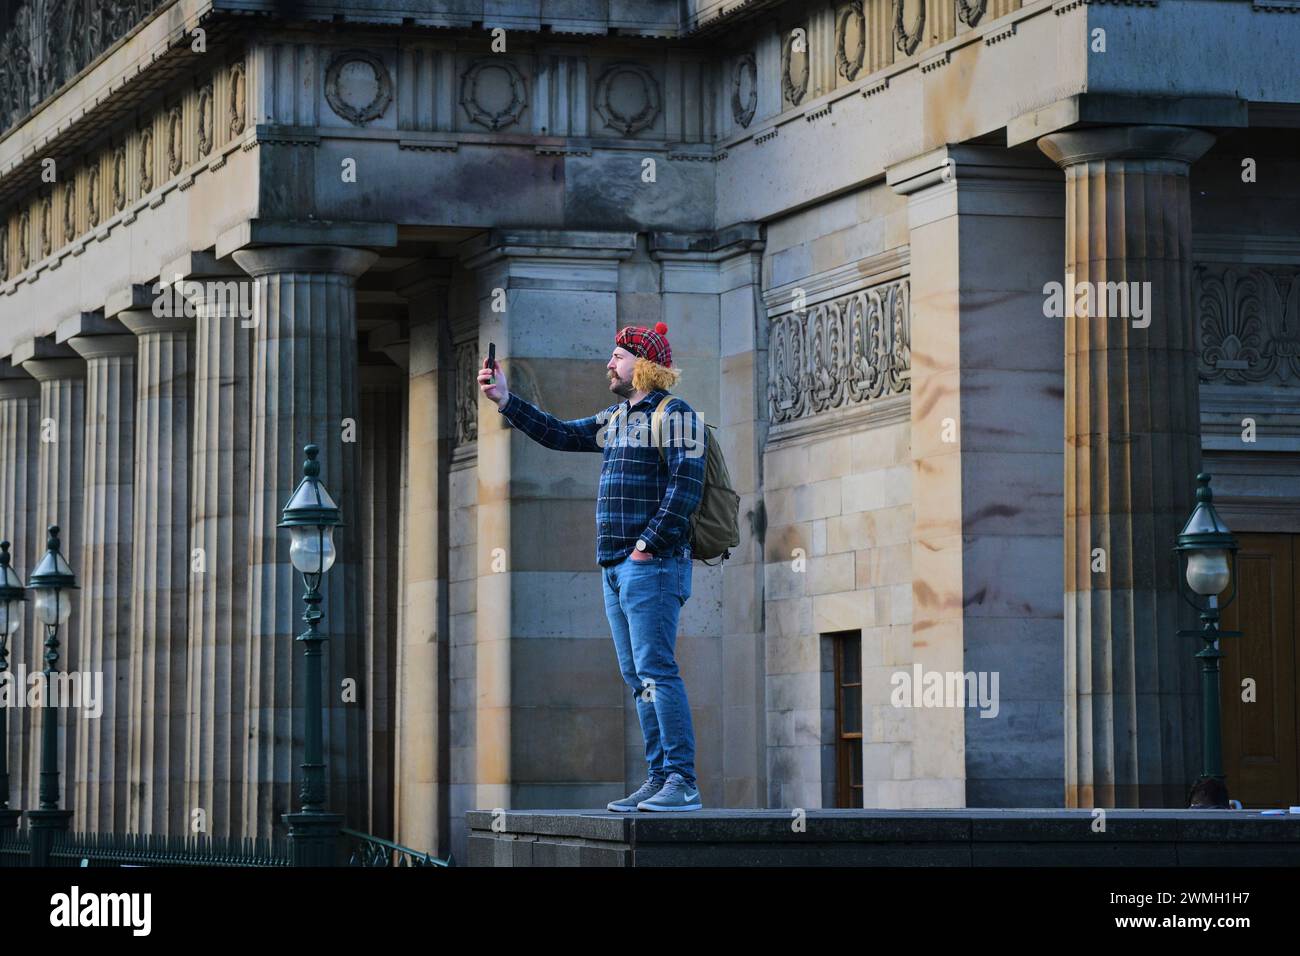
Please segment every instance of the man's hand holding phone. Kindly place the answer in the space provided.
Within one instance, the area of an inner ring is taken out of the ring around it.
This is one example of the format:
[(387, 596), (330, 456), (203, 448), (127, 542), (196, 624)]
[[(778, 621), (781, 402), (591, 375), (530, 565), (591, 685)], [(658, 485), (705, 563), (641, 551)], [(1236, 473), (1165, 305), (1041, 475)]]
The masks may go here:
[(488, 358), (484, 361), (484, 366), (478, 372), (478, 381), (481, 393), (500, 407), (504, 405), (509, 396), (505, 375), (496, 361), (494, 343), (490, 343)]

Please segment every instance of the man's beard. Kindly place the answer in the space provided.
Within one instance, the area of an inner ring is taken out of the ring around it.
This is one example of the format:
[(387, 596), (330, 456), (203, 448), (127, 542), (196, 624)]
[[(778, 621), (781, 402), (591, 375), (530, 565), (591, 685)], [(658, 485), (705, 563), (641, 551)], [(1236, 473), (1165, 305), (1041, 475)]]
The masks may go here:
[(624, 397), (630, 396), (634, 391), (630, 383), (624, 381), (611, 374), (609, 378), (611, 389), (617, 394)]

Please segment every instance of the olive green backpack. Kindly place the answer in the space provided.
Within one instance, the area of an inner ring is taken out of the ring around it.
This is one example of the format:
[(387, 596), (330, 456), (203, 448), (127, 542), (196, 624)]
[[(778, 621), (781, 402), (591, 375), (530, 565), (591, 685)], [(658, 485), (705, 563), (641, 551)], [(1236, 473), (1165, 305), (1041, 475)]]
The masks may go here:
[[(730, 548), (739, 546), (738, 518), (740, 497), (732, 487), (728, 469), (713, 426), (703, 421), (706, 435), (706, 462), (701, 503), (690, 516), (688, 538), (693, 559), (709, 564), (706, 559), (718, 557), (720, 564), (731, 556)], [(653, 412), (651, 425), (653, 441), (666, 463), (666, 456), (659, 440), (665, 407), (676, 396), (666, 395)]]

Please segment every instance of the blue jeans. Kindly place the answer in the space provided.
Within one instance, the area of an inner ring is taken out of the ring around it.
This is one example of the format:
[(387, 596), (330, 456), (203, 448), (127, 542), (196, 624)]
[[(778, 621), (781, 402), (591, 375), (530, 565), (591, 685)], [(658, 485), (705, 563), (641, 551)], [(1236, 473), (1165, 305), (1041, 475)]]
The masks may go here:
[(601, 569), (605, 604), (623, 680), (632, 690), (644, 738), (649, 773), (666, 779), (669, 773), (678, 772), (692, 789), (696, 786), (694, 733), (686, 690), (674, 656), (680, 610), (691, 594), (692, 565), (688, 550), (684, 554), (656, 556), (649, 560), (634, 560), (630, 555), (619, 563)]

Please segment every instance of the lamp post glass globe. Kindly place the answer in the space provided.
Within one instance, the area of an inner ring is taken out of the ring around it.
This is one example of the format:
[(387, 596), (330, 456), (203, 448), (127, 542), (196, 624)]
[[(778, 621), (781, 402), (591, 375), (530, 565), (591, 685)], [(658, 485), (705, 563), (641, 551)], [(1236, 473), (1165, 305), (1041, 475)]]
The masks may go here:
[(336, 551), (333, 540), (333, 526), (296, 526), (291, 529), (290, 559), (294, 568), (304, 574), (323, 574), (331, 568), (336, 559)]
[(1228, 552), (1223, 548), (1189, 553), (1185, 577), (1189, 586), (1194, 593), (1203, 596), (1211, 596), (1220, 594), (1226, 589), (1231, 579)]
[(0, 648), (6, 639), (16, 633), (20, 629), (22, 618), (22, 610), (21, 603), (24, 599), (25, 593), (23, 582), (11, 565), (9, 541), (0, 541)]
[(47, 626), (62, 625), (67, 622), (71, 614), (72, 608), (71, 596), (64, 590), (57, 588), (40, 588), (35, 591), (34, 609), (38, 619)]
[(60, 551), (59, 530), (57, 526), (52, 526), (49, 531), (46, 553), (31, 574), (27, 588), (34, 596), (34, 609), (37, 620), (48, 627), (57, 627), (67, 622), (72, 612), (73, 591), (78, 589), (72, 570)]

